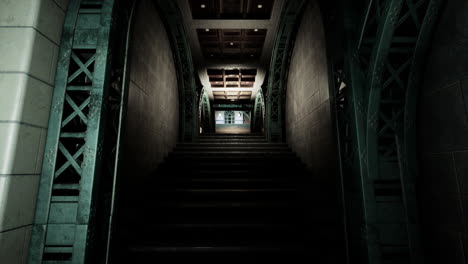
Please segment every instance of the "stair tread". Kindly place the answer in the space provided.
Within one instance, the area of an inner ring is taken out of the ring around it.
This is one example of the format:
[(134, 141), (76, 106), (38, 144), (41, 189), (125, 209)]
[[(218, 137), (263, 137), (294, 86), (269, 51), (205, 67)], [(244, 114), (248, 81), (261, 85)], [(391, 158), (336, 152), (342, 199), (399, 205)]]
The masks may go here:
[(270, 178), (272, 179), (265, 178), (261, 178), (257, 179), (253, 178), (243, 178), (245, 179), (239, 178), (229, 179), (223, 178), (219, 179), (213, 178), (190, 178), (188, 179), (178, 178), (177, 181), (184, 182), (244, 182), (248, 183), (253, 182), (263, 182), (261, 183), (268, 182), (282, 182), (280, 183), (288, 182), (288, 180), (284, 179), (280, 179)]
[[(327, 238), (336, 231), (336, 225), (329, 221), (330, 212), (326, 210), (330, 206), (322, 201), (321, 207), (314, 200), (305, 200), (301, 195), (302, 190), (312, 184), (310, 175), (301, 161), (286, 143), (269, 143), (263, 134), (200, 134), (196, 142), (178, 143), (152, 176), (141, 182), (141, 186), (127, 202), (121, 204), (121, 232), (126, 241), (121, 247), (123, 255), (133, 262), (136, 258), (142, 263), (156, 262), (175, 263), (175, 259), (185, 262), (199, 260), (220, 263), (267, 263), (280, 259), (286, 261), (319, 252), (322, 248), (331, 247), (340, 241)], [(327, 190), (319, 189), (316, 193), (321, 194)], [(324, 213), (328, 218), (319, 218)]]
[(162, 229), (171, 229), (178, 228), (176, 229), (187, 228), (198, 228), (202, 229), (207, 228), (212, 228), (216, 229), (221, 228), (248, 228), (271, 229), (287, 229), (295, 226), (291, 224), (277, 224), (255, 223), (170, 223), (168, 224), (156, 224), (155, 227)]
[[(242, 146), (247, 146), (251, 145), (252, 146), (273, 147), (277, 146), (285, 147), (289, 147), (288, 143), (278, 142), (270, 142), (264, 139), (257, 139), (253, 138), (247, 139), (240, 139), (236, 138), (232, 139), (226, 138), (217, 138), (213, 139), (204, 139), (196, 141), (188, 142), (182, 142), (176, 143), (176, 146), (214, 146), (218, 145), (237, 146), (237, 145)], [(220, 142), (217, 141), (224, 141)]]
[[(183, 155), (205, 155), (210, 154), (215, 155), (220, 158), (224, 158), (224, 154), (225, 155), (231, 155), (235, 156), (240, 155), (246, 156), (245, 155), (251, 156), (255, 155), (266, 156), (272, 155), (291, 156), (296, 156), (295, 154), (288, 151), (279, 151), (273, 150), (259, 151), (237, 150), (227, 150), (223, 149), (225, 150), (215, 151), (211, 150), (197, 151), (187, 151), (179, 150), (171, 153), (168, 155), (176, 155), (174, 154)], [(223, 155), (223, 156), (219, 156), (219, 155)]]
[(210, 252), (217, 251), (226, 252), (233, 251), (237, 252), (254, 251), (276, 251), (280, 250), (280, 251), (284, 250), (291, 251), (303, 250), (304, 248), (292, 245), (290, 246), (279, 246), (275, 245), (267, 246), (228, 246), (206, 245), (199, 245), (197, 246), (138, 246), (130, 247), (129, 250), (134, 251), (157, 251), (161, 252), (176, 251), (194, 251), (201, 252), (206, 251)]
[(192, 188), (184, 188), (182, 189), (164, 189), (159, 191), (162, 192), (178, 192), (199, 193), (262, 193), (271, 192), (275, 193), (282, 192), (296, 192), (297, 190), (290, 188), (292, 189), (275, 189), (271, 188), (259, 189), (224, 189), (214, 188), (210, 189)]
[(291, 203), (286, 202), (282, 201), (272, 202), (239, 202), (235, 201), (231, 202), (192, 202), (167, 202), (157, 203), (158, 206), (167, 207), (177, 207), (196, 208), (200, 207), (217, 208), (241, 208), (246, 207), (244, 208), (274, 207), (289, 207)]

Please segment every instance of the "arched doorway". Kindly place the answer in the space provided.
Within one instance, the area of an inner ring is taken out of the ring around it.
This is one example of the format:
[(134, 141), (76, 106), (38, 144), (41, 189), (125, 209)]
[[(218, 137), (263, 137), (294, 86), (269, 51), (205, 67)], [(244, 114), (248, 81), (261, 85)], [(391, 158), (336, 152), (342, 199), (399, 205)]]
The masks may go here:
[(265, 116), (265, 103), (264, 99), (263, 90), (260, 90), (257, 95), (255, 100), (253, 117), (252, 120), (252, 131), (255, 132), (264, 132)]
[(199, 115), (200, 133), (209, 133), (213, 132), (213, 121), (214, 117), (212, 111), (211, 102), (209, 97), (204, 88), (201, 92), (200, 94), (199, 105)]

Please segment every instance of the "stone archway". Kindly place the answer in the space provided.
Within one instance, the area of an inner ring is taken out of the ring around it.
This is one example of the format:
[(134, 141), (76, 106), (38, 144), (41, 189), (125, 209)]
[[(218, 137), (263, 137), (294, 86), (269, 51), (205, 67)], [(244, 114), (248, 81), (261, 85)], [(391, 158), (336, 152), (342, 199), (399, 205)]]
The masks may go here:
[(214, 118), (213, 114), (211, 110), (211, 105), (209, 97), (204, 88), (200, 93), (199, 104), (199, 122), (201, 130), (201, 133), (208, 133), (213, 131), (213, 126)]
[(263, 132), (264, 130), (265, 116), (265, 103), (264, 98), (263, 91), (264, 90), (260, 89), (257, 94), (254, 105), (252, 123), (252, 131), (255, 132)]
[(266, 93), (265, 130), (267, 138), (271, 141), (285, 141), (284, 128), (284, 106), (285, 100), (284, 96), (285, 90), (285, 82), (287, 78), (287, 72), (289, 65), (289, 58), (293, 45), (294, 35), (301, 12), (307, 1), (301, 0), (292, 0), (286, 2), (282, 12), (277, 36), (274, 46), (269, 72), (268, 84)]

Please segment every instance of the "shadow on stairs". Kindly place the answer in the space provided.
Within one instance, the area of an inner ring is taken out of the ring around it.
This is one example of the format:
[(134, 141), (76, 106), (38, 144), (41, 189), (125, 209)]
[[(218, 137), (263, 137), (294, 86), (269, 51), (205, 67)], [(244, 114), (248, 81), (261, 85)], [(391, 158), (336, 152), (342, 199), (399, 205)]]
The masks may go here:
[(344, 263), (341, 251), (342, 241), (334, 195), (310, 175), (295, 153), (284, 143), (269, 143), (262, 134), (231, 135), (227, 134), (200, 135), (197, 143), (180, 143), (151, 177), (120, 206), (121, 212), (118, 223), (118, 258), (113, 258), (124, 263), (273, 263)]

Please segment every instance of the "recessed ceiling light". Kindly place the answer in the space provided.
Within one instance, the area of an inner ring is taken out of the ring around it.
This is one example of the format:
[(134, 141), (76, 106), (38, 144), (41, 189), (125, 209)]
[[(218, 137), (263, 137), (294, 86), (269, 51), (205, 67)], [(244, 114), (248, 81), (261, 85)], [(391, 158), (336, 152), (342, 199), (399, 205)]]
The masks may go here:
[(260, 4), (256, 7), (258, 7), (260, 9), (264, 6)]
[(232, 46), (235, 44), (232, 42), (229, 44)]
[(205, 31), (208, 32), (211, 30), (207, 28), (206, 27)]
[(258, 29), (256, 28), (253, 30), (256, 32), (258, 32)]
[(205, 4), (201, 4), (201, 8), (205, 8), (207, 6)]

